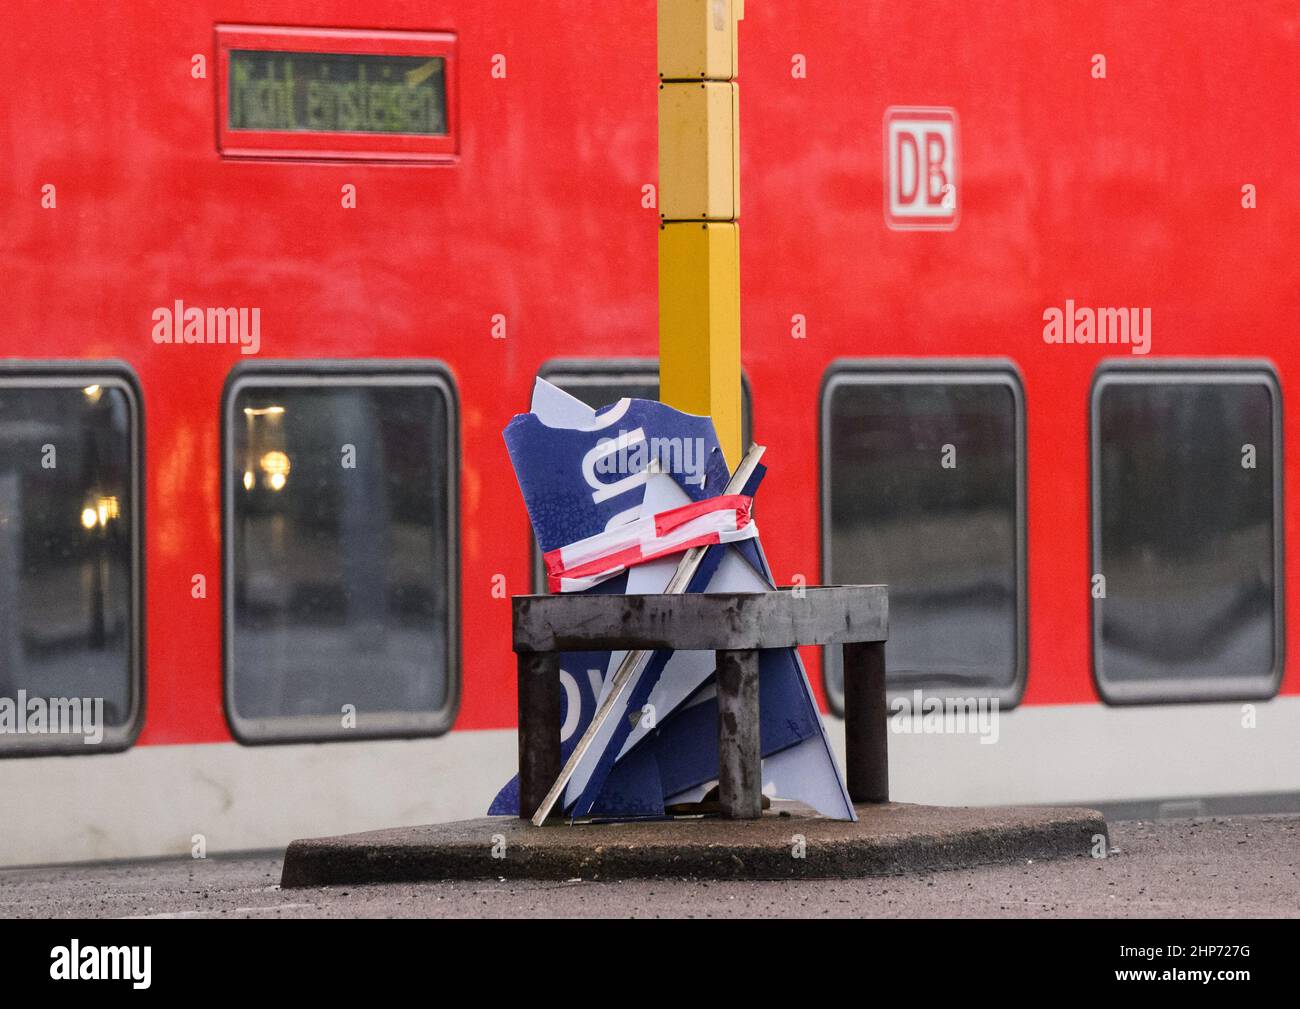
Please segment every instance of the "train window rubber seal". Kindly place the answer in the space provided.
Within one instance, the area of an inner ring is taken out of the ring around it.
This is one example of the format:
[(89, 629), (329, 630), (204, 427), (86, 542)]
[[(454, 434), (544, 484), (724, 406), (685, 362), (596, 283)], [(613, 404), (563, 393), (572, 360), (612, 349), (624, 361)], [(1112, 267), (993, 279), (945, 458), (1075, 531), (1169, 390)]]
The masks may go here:
[(31, 388), (85, 388), (96, 385), (120, 390), (128, 403), (131, 424), (129, 480), (133, 506), (131, 510), (130, 595), (131, 612), (128, 672), (128, 715), (121, 725), (105, 728), (102, 741), (95, 745), (57, 740), (50, 736), (22, 734), (20, 743), (7, 743), (0, 735), (0, 759), (51, 756), (91, 756), (126, 751), (136, 743), (144, 722), (146, 686), (145, 641), (145, 434), (144, 396), (137, 374), (127, 362), (115, 359), (93, 360), (29, 360), (12, 358), (0, 359), (0, 388), (17, 386)]
[(1129, 705), (1267, 700), (1279, 694), (1285, 666), (1285, 570), (1283, 486), (1286, 472), (1283, 439), (1283, 397), (1277, 369), (1270, 360), (1258, 358), (1168, 358), (1150, 361), (1119, 357), (1103, 360), (1094, 371), (1088, 404), (1089, 466), (1089, 561), (1092, 573), (1102, 573), (1101, 545), (1102, 491), (1101, 481), (1100, 402), (1105, 389), (1118, 385), (1201, 384), (1261, 385), (1268, 391), (1271, 405), (1272, 464), (1273, 662), (1269, 674), (1250, 678), (1236, 676), (1202, 680), (1180, 679), (1147, 680), (1126, 684), (1106, 680), (1102, 666), (1102, 610), (1089, 591), (1090, 665), (1093, 683), (1103, 704), (1116, 706)]
[[(538, 370), (537, 377), (551, 382), (570, 394), (583, 386), (618, 385), (634, 386), (648, 384), (659, 385), (659, 359), (654, 357), (566, 357), (549, 359)], [(534, 594), (546, 594), (548, 590), (543, 564), (536, 540), (530, 530), (528, 535), (531, 579)], [(752, 391), (747, 374), (742, 369), (741, 390), (742, 442), (752, 437), (753, 421), (753, 404)]]
[[(903, 384), (934, 385), (946, 383), (1004, 386), (1013, 398), (1015, 471), (1014, 574), (1016, 601), (1015, 665), (1010, 683), (999, 687), (949, 681), (922, 688), (925, 693), (975, 695), (997, 701), (999, 710), (1012, 710), (1022, 701), (1028, 678), (1028, 653), (1027, 422), (1023, 378), (1015, 361), (1005, 357), (847, 358), (833, 359), (823, 375), (818, 402), (818, 433), (819, 509), (822, 583), (831, 581), (831, 475), (829, 443), (831, 396), (837, 386), (863, 384)], [(841, 667), (842, 653), (839, 647), (822, 647), (822, 684), (831, 712), (842, 717), (844, 710), (843, 690), (833, 687), (829, 673)], [(912, 695), (917, 686), (889, 686), (890, 699)], [(890, 649), (886, 642), (886, 671)]]
[[(226, 721), (234, 739), (242, 745), (290, 744), (435, 737), (450, 731), (460, 710), (463, 669), (460, 591), (460, 407), (458, 390), (450, 367), (435, 359), (274, 359), (240, 362), (230, 370), (223, 389), (220, 408), (221, 457), (222, 603), (222, 697)], [(233, 624), (234, 597), (233, 474), (231, 416), (239, 391), (251, 387), (283, 387), (287, 384), (301, 388), (399, 386), (429, 386), (441, 392), (446, 405), (447, 637), (448, 666), (445, 702), (440, 709), (382, 723), (372, 722), (373, 728), (356, 728), (340, 733), (338, 714), (291, 716), (262, 719), (241, 718), (234, 707)]]

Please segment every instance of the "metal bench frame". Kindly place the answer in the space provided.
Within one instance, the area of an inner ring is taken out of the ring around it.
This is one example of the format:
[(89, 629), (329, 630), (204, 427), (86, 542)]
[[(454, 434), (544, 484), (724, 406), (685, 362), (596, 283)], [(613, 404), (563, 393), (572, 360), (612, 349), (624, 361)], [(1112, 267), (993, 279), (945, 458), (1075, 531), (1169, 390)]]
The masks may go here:
[(530, 819), (561, 772), (561, 720), (560, 653), (567, 651), (612, 651), (628, 649), (712, 650), (716, 652), (719, 725), (719, 798), (723, 817), (753, 820), (761, 815), (761, 760), (759, 730), (759, 651), (818, 644), (843, 646), (847, 790), (853, 803), (888, 803), (887, 713), (884, 648), (888, 626), (887, 588), (878, 584), (811, 588), (795, 587), (755, 593), (695, 593), (647, 595), (526, 595), (513, 597), (513, 648), (517, 656), (519, 719), (518, 725), (520, 817)]

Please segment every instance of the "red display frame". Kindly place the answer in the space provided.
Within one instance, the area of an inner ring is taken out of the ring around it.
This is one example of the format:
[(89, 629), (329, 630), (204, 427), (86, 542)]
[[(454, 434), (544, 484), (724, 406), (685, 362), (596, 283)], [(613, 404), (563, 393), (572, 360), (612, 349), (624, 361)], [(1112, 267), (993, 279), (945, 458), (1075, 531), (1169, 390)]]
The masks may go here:
[[(216, 27), (216, 84), (217, 152), (229, 158), (344, 160), (428, 163), (452, 163), (458, 159), (458, 113), (455, 33), (443, 32), (293, 28), (266, 26), (220, 25)], [(447, 133), (436, 135), (287, 131), (233, 130), (229, 126), (229, 68), (232, 50), (276, 51), (360, 55), (443, 57)]]

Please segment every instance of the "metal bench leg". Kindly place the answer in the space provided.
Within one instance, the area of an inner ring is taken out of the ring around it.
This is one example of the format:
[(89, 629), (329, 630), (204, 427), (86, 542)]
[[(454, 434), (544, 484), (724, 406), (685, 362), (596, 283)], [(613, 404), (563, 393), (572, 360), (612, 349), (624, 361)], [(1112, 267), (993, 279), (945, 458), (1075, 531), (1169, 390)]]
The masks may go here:
[(755, 819), (761, 816), (761, 757), (759, 711), (759, 652), (755, 650), (725, 650), (717, 652), (717, 692), (719, 723), (719, 795), (722, 817), (730, 819)]
[(847, 786), (850, 798), (855, 803), (883, 803), (889, 801), (888, 760), (888, 722), (885, 677), (884, 642), (845, 643), (843, 651), (844, 694), (847, 770)]
[(558, 652), (522, 652), (517, 654), (519, 778), (520, 818), (531, 819), (561, 772), (561, 690)]

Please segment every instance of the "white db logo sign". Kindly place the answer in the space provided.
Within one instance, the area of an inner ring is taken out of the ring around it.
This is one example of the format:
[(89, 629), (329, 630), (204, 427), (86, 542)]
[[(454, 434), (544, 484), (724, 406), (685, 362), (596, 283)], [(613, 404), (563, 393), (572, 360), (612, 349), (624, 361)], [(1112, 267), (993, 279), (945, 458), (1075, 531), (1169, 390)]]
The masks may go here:
[(884, 116), (885, 191), (884, 210), (887, 225), (894, 230), (954, 230), (958, 225), (961, 201), (958, 120), (955, 110), (948, 108), (889, 107)]

